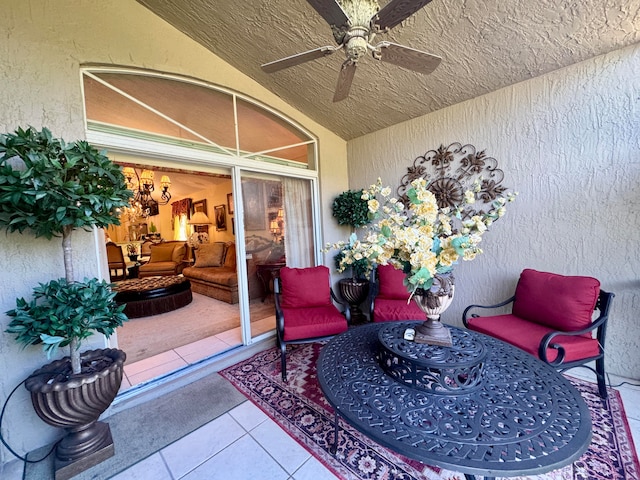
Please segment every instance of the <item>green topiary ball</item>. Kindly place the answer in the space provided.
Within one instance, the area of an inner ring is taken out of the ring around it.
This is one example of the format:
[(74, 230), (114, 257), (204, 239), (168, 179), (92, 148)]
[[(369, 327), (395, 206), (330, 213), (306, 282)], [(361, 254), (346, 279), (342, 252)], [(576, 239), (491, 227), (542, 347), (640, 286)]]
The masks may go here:
[(350, 190), (342, 193), (336, 197), (333, 203), (333, 215), (337, 220), (338, 224), (343, 225), (349, 225), (355, 228), (368, 224), (370, 221), (368, 214), (368, 206), (367, 201), (362, 199), (363, 190)]

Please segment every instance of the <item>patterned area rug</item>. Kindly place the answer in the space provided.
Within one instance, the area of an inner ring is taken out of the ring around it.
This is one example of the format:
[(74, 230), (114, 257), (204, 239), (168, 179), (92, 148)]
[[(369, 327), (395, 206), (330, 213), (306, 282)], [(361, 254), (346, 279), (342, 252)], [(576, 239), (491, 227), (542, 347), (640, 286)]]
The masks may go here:
[[(428, 466), (394, 453), (374, 442), (341, 420), (340, 427), (341, 440), (335, 457), (328, 451), (333, 442), (333, 411), (324, 398), (317, 381), (315, 366), (322, 344), (316, 343), (289, 347), (287, 357), (288, 383), (284, 384), (281, 379), (279, 351), (275, 348), (261, 352), (249, 359), (219, 372), (268, 415), (337, 476), (343, 479), (463, 480), (463, 474)], [(595, 384), (569, 378), (583, 396), (592, 414), (593, 438), (588, 451), (574, 464), (547, 474), (515, 478), (543, 480), (629, 480), (640, 478), (640, 468), (619, 393), (610, 388), (608, 405), (604, 409)]]

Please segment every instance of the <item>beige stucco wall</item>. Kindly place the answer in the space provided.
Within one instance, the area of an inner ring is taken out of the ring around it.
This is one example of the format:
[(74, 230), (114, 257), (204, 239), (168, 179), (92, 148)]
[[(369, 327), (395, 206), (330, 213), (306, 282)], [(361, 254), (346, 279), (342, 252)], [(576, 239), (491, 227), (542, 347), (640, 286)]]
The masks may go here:
[(474, 145), (496, 159), (505, 173), (505, 185), (520, 192), (517, 202), (509, 206), (505, 217), (493, 225), (483, 240), (484, 254), (472, 262), (463, 262), (454, 270), (457, 283), (454, 302), (442, 318), (446, 322), (461, 326), (462, 310), (471, 303), (491, 304), (510, 297), (523, 267), (569, 275), (597, 276), (605, 290), (615, 293), (606, 342), (606, 361), (609, 372), (640, 380), (640, 323), (637, 318), (640, 305), (640, 121), (640, 45), (620, 50), (351, 141), (348, 146), (350, 189), (368, 186), (380, 176), (384, 183), (396, 188), (414, 160), (429, 150), (455, 142)]
[[(0, 47), (0, 132), (12, 131), (19, 126), (49, 127), (56, 136), (71, 140), (84, 137), (83, 110), (80, 83), (79, 66), (89, 64), (126, 65), (191, 76), (230, 88), (255, 98), (292, 118), (318, 137), (320, 153), (320, 187), (323, 230), (329, 238), (337, 236), (329, 207), (335, 195), (347, 188), (346, 142), (301, 114), (194, 42), (177, 31), (132, 0), (106, 0), (98, 2), (89, 0), (9, 0), (3, 2), (0, 29), (3, 33)], [(0, 277), (0, 312), (14, 308), (16, 296), (29, 296), (33, 285), (63, 275), (60, 243), (34, 239), (31, 235), (8, 234), (0, 234), (3, 267)], [(41, 422), (33, 412), (25, 390), (21, 388), (11, 400), (3, 426), (3, 435), (14, 449), (22, 453), (52, 441), (58, 433)], [(10, 390), (46, 360), (38, 347), (21, 350), (7, 334), (1, 333), (0, 341), (0, 405), (4, 403)], [(102, 235), (80, 232), (74, 235), (76, 277), (95, 276), (103, 272), (98, 247), (103, 241)], [(0, 447), (0, 464), (14, 459), (5, 449)], [(0, 330), (6, 328), (8, 317), (0, 313)], [(103, 341), (98, 337), (93, 344), (102, 345)]]

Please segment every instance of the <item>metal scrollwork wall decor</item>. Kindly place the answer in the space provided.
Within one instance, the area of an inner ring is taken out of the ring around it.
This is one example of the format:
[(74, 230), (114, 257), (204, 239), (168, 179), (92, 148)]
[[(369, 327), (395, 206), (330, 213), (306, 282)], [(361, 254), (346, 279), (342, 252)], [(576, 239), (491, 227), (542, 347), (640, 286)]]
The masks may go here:
[[(466, 206), (462, 211), (463, 218), (467, 218), (484, 213), (490, 209), (491, 202), (508, 189), (502, 185), (504, 173), (501, 169), (497, 168), (497, 161), (493, 158), (486, 155), (484, 150), (477, 152), (473, 144), (462, 145), (456, 142), (445, 148), (443, 144), (436, 150), (430, 150), (423, 155), (415, 159), (412, 166), (408, 167), (408, 172), (402, 177), (400, 185), (397, 190), (398, 196), (406, 206), (410, 202), (406, 194), (412, 181), (418, 178), (424, 178), (427, 183), (427, 187), (436, 197), (439, 208), (449, 207), (454, 208), (463, 203), (465, 191), (471, 190), (475, 181), (480, 180), (480, 191), (475, 193), (476, 203)], [(487, 206), (486, 210), (482, 207)]]

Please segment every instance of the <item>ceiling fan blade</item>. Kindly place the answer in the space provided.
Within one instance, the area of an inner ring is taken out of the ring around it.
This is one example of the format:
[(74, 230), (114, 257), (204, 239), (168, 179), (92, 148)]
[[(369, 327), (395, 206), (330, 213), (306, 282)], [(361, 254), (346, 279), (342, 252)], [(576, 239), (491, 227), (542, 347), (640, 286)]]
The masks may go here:
[(321, 15), (330, 26), (340, 27), (349, 24), (349, 19), (339, 3), (334, 0), (307, 0), (310, 5)]
[(371, 21), (382, 30), (387, 28), (391, 29), (401, 22), (415, 13), (431, 1), (432, 0), (391, 0), (388, 4), (383, 7)]
[(424, 74), (430, 74), (437, 68), (441, 61), (441, 57), (404, 46), (390, 42), (380, 42), (375, 48), (380, 53), (374, 57), (386, 62), (390, 63)]
[(356, 62), (346, 61), (342, 66), (338, 79), (333, 99), (333, 102), (338, 102), (348, 97), (349, 93), (356, 69)]
[(274, 61), (261, 65), (261, 68), (267, 73), (271, 73), (309, 61), (330, 55), (342, 47), (324, 46)]

